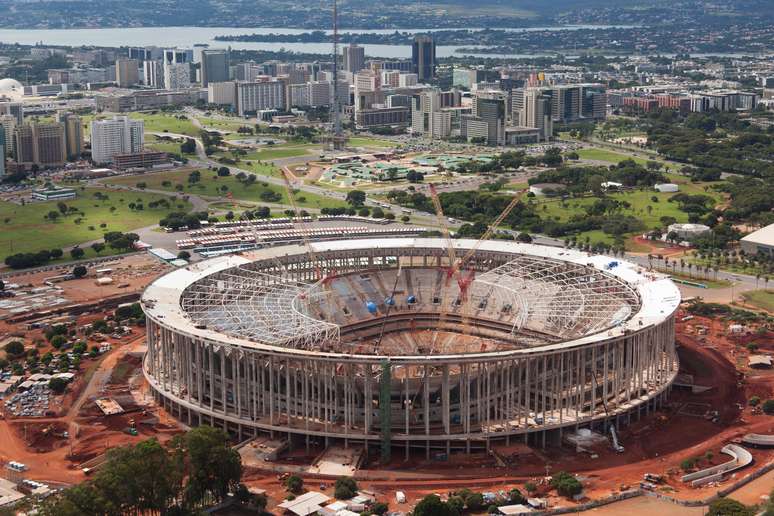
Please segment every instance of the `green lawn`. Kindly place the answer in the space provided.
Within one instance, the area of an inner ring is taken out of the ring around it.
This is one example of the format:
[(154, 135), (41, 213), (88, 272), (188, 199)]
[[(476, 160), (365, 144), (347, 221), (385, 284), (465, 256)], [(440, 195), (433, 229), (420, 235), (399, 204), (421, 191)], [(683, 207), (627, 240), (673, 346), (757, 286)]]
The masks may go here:
[[(632, 216), (642, 221), (645, 225), (645, 231), (661, 225), (660, 218), (666, 216), (673, 217), (679, 222), (688, 222), (688, 214), (679, 210), (677, 203), (669, 203), (668, 199), (677, 194), (671, 193), (664, 193), (648, 190), (638, 190), (625, 192), (609, 194), (608, 197), (620, 201), (626, 201), (631, 204), (631, 208), (621, 210), (621, 216)], [(561, 222), (565, 222), (575, 215), (582, 215), (586, 213), (584, 207), (592, 205), (599, 198), (593, 197), (578, 199), (569, 199), (563, 202), (559, 200), (545, 200), (536, 204), (536, 211), (543, 218), (550, 218)], [(584, 240), (588, 236), (591, 242), (613, 242), (613, 237), (599, 230), (577, 234), (578, 240)], [(712, 195), (717, 201), (718, 196), (713, 192), (706, 195)], [(659, 202), (654, 202), (650, 199), (655, 196)]]
[(355, 147), (394, 147), (397, 145), (392, 141), (375, 138), (365, 137), (353, 137), (348, 140), (348, 144)]
[(774, 290), (757, 290), (743, 293), (742, 296), (745, 300), (746, 303), (765, 310), (769, 312), (774, 312)]
[(314, 147), (314, 145), (301, 145), (299, 146), (275, 146), (262, 150), (248, 153), (243, 159), (252, 160), (271, 160), (308, 155), (307, 149)]
[[(57, 210), (57, 202), (52, 201), (28, 204), (24, 206), (0, 201), (0, 223), (2, 227), (0, 234), (0, 259), (19, 252), (32, 252), (44, 249), (61, 248), (102, 238), (103, 233), (110, 231), (120, 231), (124, 232), (155, 224), (170, 211), (188, 211), (192, 207), (189, 203), (179, 200), (175, 200), (171, 209), (160, 208), (152, 209), (148, 208), (148, 203), (168, 196), (144, 193), (107, 191), (103, 189), (78, 190), (78, 199), (64, 201), (67, 206), (71, 206), (83, 211), (86, 215), (78, 225), (75, 221), (80, 215), (71, 215), (59, 218), (53, 223), (42, 217), (50, 211)], [(144, 206), (143, 211), (132, 211), (127, 207), (130, 202), (141, 202)], [(101, 202), (93, 198), (93, 194), (98, 191), (106, 193), (110, 199)], [(117, 209), (113, 212), (109, 211), (111, 206)], [(182, 204), (182, 210), (176, 206)], [(104, 228), (99, 226), (106, 223)]]
[[(181, 154), (180, 146), (182, 142), (170, 141), (165, 141), (154, 135), (145, 135), (145, 144), (147, 148), (172, 154)], [(186, 153), (185, 156), (194, 156), (196, 153)]]
[[(145, 132), (167, 132), (180, 134), (184, 134), (190, 136), (199, 136), (200, 130), (182, 114), (166, 113), (152, 113), (133, 112), (126, 114), (133, 119), (141, 119), (145, 122), (144, 127)], [(111, 114), (100, 114), (98, 115), (90, 115), (82, 117), (86, 131), (90, 131), (90, 125), (92, 120), (97, 119), (110, 119), (115, 115)]]
[[(196, 117), (199, 122), (205, 127), (225, 131), (231, 131), (236, 132), (242, 126), (253, 127), (248, 121), (237, 118), (226, 118), (226, 119), (207, 117)], [(239, 135), (240, 137), (244, 137), (246, 135)]]
[[(192, 185), (188, 183), (189, 170), (174, 170), (147, 174), (140, 176), (128, 176), (109, 179), (106, 183), (119, 185), (134, 186), (139, 182), (145, 182), (148, 189), (175, 192), (178, 184), (184, 186), (181, 192), (213, 197), (225, 197), (230, 191), (236, 200), (242, 200), (270, 204), (261, 198), (261, 193), (268, 191), (280, 194), (279, 204), (289, 204), (286, 191), (282, 186), (266, 183), (261, 183), (260, 179), (250, 186), (240, 183), (235, 176), (219, 177), (212, 171), (202, 170), (201, 181)], [(298, 192), (295, 197), (299, 207), (316, 208), (344, 206), (345, 204), (341, 201), (305, 192)], [(227, 186), (226, 190), (222, 190), (223, 186)]]
[(650, 160), (642, 158), (599, 148), (584, 148), (576, 151), (580, 158), (589, 160), (602, 161), (616, 164), (627, 159), (631, 159), (639, 164), (644, 165)]

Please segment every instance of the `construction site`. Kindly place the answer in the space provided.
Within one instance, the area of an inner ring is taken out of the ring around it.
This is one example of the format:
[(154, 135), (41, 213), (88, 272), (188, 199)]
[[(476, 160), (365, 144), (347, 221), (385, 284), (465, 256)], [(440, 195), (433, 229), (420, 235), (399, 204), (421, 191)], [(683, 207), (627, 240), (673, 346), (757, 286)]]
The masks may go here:
[[(230, 433), (243, 461), (245, 483), (268, 494), (270, 508), (284, 501), (286, 475), (296, 474), (325, 488), (340, 476), (353, 477), (380, 500), (404, 497), (395, 510), (406, 512), (425, 495), (465, 488), (481, 490), (488, 496), (534, 484), (530, 495), (550, 510), (614, 501), (633, 514), (691, 514), (686, 507), (729, 491), (746, 503), (758, 503), (774, 482), (774, 421), (751, 399), (769, 400), (774, 393), (774, 337), (766, 325), (692, 315), (669, 277), (617, 258), (564, 249), (489, 239), (497, 221), (480, 240), (451, 239), (435, 194), (441, 238), (393, 235), (343, 240), (314, 233), (314, 219), (295, 226), (294, 242), (220, 256), (175, 269), (148, 254), (120, 257), (80, 280), (55, 281), (57, 270), (6, 278), (17, 294), (0, 322), (6, 342), (20, 338), (43, 354), (50, 350), (44, 334), (52, 326), (67, 325), (69, 342), (82, 340), (100, 351), (83, 359), (63, 394), (46, 391), (47, 376), (26, 375), (28, 397), (19, 397), (19, 382), (3, 399), (0, 436), (5, 477), (57, 487), (79, 483), (105, 462), (107, 449), (153, 437), (165, 442), (194, 425), (214, 425)], [(571, 500), (558, 496), (547, 480), (558, 471), (568, 471), (583, 483), (583, 495)], [(116, 317), (117, 308), (140, 300), (145, 324), (128, 323)], [(31, 415), (18, 412), (28, 398), (47, 405)], [(115, 281), (95, 288), (95, 278), (109, 274)], [(101, 320), (110, 329), (89, 330)], [(233, 232), (231, 222), (214, 229)]]

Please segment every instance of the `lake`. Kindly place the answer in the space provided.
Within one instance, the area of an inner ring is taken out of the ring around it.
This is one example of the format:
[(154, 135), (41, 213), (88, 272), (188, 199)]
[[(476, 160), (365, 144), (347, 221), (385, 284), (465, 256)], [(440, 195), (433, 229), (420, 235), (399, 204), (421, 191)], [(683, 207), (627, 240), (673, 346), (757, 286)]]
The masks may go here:
[[(65, 46), (99, 46), (108, 47), (129, 46), (190, 47), (198, 43), (204, 43), (216, 48), (225, 48), (229, 46), (234, 49), (277, 51), (281, 49), (301, 53), (328, 54), (332, 51), (330, 43), (288, 43), (224, 42), (214, 41), (215, 37), (221, 35), (264, 34), (274, 33), (293, 34), (309, 32), (309, 29), (265, 28), (179, 27), (134, 27), (130, 28), (89, 29), (0, 29), (0, 42), (33, 45), (37, 44)], [(367, 56), (383, 58), (411, 58), (411, 45), (391, 45), (363, 44)], [(544, 30), (575, 30), (593, 28), (610, 28), (611, 26), (574, 25), (567, 26), (501, 29), (510, 31), (525, 32)], [(436, 51), (439, 58), (457, 56), (461, 55), (454, 53), (460, 46), (438, 46)], [(539, 57), (544, 54), (509, 54), (505, 55), (482, 55), (483, 57), (502, 58)], [(392, 33), (396, 29), (379, 29), (369, 30), (343, 29), (342, 32), (361, 33)], [(445, 29), (401, 29), (401, 32), (418, 33)], [(483, 30), (477, 28), (469, 30)]]

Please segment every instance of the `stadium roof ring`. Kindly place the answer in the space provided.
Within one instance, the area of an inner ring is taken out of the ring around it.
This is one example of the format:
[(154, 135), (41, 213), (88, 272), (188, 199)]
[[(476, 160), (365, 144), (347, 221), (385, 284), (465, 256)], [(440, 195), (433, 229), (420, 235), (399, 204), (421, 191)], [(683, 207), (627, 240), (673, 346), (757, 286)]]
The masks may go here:
[[(679, 291), (667, 277), (652, 273), (632, 263), (578, 251), (505, 241), (484, 241), (456, 278), (449, 278), (449, 252), (444, 239), (396, 238), (320, 242), (311, 244), (312, 254), (303, 246), (276, 247), (212, 259), (171, 272), (151, 283), (141, 298), (148, 322), (148, 351), (143, 368), (158, 397), (181, 411), (237, 427), (346, 438), (377, 439), (388, 424), (393, 439), (454, 442), (525, 433), (609, 419), (664, 395), (678, 371), (674, 345), (674, 315), (680, 300)], [(460, 257), (477, 244), (472, 240), (454, 240), (455, 253)]]

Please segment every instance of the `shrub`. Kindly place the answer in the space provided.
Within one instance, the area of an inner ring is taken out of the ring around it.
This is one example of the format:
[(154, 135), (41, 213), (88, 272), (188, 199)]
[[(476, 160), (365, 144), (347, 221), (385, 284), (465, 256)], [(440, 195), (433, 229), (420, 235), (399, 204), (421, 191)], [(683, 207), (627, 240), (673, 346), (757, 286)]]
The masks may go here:
[(735, 500), (726, 498), (719, 498), (711, 503), (709, 507), (708, 516), (753, 516), (755, 511)]
[(303, 489), (303, 479), (296, 475), (292, 475), (288, 477), (285, 484), (288, 491), (292, 493), (297, 494), (301, 493)]
[(341, 477), (336, 480), (334, 492), (334, 496), (338, 499), (344, 500), (349, 499), (355, 496), (357, 492), (357, 485), (354, 479), (350, 477)]
[(581, 483), (573, 476), (565, 472), (560, 472), (553, 476), (552, 477), (550, 483), (551, 487), (555, 488), (559, 494), (568, 498), (581, 493), (583, 488)]

